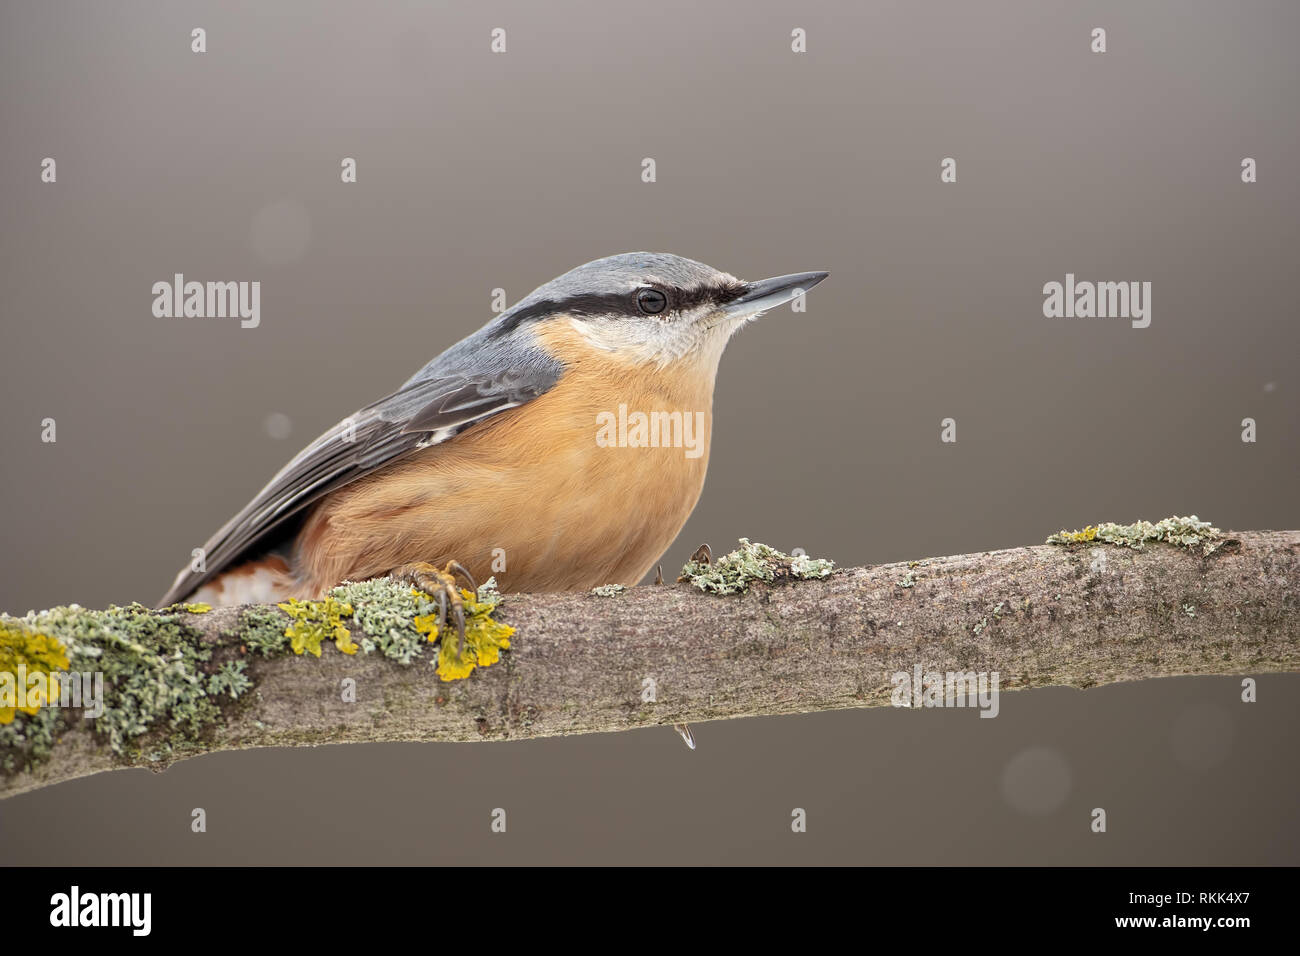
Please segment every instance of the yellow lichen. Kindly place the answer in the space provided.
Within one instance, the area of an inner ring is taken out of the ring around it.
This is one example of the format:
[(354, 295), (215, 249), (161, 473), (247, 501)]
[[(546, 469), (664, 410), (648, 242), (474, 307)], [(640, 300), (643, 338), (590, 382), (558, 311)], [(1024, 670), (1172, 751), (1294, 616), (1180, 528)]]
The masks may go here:
[(54, 672), (66, 670), (70, 665), (65, 646), (54, 638), (11, 623), (0, 624), (0, 724), (10, 724), (18, 711), (32, 716), (49, 701), (54, 682), (51, 676)]
[(196, 603), (189, 603), (181, 605), (185, 611), (194, 614), (201, 614), (210, 612), (213, 608), (210, 604), (200, 602)]
[[(465, 640), (462, 648), (455, 625), (450, 623), (439, 629), (437, 614), (416, 617), (413, 623), (418, 631), (426, 635), (429, 642), (437, 641), (444, 630), (439, 651), (436, 672), (443, 681), (459, 680), (469, 676), (476, 666), (486, 667), (500, 660), (500, 651), (510, 647), (509, 637), (514, 633), (514, 628), (493, 620), (490, 613), (496, 608), (497, 600), (479, 601), (473, 592), (461, 588), (465, 624)], [(417, 591), (418, 596), (426, 600), (433, 600), (429, 596)]]
[(1070, 532), (1063, 530), (1057, 534), (1050, 536), (1047, 542), (1059, 544), (1079, 543), (1096, 540), (1098, 527), (1094, 525), (1090, 525), (1081, 530)]
[(277, 605), (294, 620), (284, 632), (294, 653), (299, 655), (308, 652), (320, 658), (322, 642), (330, 639), (340, 651), (346, 654), (355, 654), (358, 649), (341, 618), (353, 616), (354, 610), (350, 604), (328, 596), (321, 601), (305, 601), (294, 599)]

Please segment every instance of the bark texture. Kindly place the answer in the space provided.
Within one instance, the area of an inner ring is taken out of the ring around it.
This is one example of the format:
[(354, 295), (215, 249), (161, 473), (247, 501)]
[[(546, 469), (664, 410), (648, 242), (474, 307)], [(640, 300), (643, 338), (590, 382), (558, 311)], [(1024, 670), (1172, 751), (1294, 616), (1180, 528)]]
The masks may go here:
[[(1300, 669), (1300, 530), (1229, 533), (1227, 542), (1209, 558), (1162, 543), (1139, 551), (1102, 544), (1028, 547), (837, 571), (825, 579), (754, 585), (745, 595), (715, 596), (683, 584), (640, 587), (610, 596), (587, 594), (510, 595), (495, 616), (517, 629), (503, 660), (456, 682), (441, 682), (426, 658), (406, 667), (378, 655), (344, 655), (327, 645), (322, 657), (246, 658), (256, 687), (185, 755), (242, 748), (372, 741), (494, 740), (622, 730), (643, 726), (890, 704), (896, 671), (998, 671), (1002, 690), (1058, 685), (1078, 687), (1175, 675), (1256, 674)], [(110, 752), (82, 725), (73, 725), (44, 764), (0, 778), (0, 797), (133, 763)], [(220, 609), (193, 618), (206, 639), (239, 654), (236, 610)], [(344, 703), (339, 686), (347, 676), (357, 681), (356, 703)], [(647, 678), (654, 681), (654, 702), (644, 700)]]

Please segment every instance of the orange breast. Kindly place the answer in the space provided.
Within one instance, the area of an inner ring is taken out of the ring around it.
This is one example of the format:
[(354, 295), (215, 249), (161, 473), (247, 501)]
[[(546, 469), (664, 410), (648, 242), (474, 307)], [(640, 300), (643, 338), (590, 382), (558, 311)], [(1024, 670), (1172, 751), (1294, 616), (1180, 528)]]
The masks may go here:
[[(586, 344), (568, 325), (552, 321), (537, 334), (544, 347), (567, 365), (564, 376), (548, 393), (332, 494), (313, 510), (299, 536), (296, 571), (313, 594), (344, 580), (378, 576), (412, 561), (460, 561), (481, 581), (494, 573), (503, 591), (582, 590), (606, 583), (635, 584), (671, 544), (698, 500), (707, 468), (716, 357), (684, 358), (665, 369), (626, 361)], [(630, 447), (643, 440), (660, 446)]]

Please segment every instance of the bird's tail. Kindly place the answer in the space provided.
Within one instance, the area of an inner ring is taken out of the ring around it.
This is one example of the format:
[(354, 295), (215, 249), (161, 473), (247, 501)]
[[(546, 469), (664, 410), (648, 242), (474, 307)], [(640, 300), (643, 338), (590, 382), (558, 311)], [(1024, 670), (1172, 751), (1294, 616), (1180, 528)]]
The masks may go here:
[(201, 603), (217, 606), (278, 603), (293, 597), (306, 597), (303, 587), (297, 582), (286, 560), (282, 555), (273, 553), (245, 563), (222, 573), (205, 583), (184, 600), (188, 603)]

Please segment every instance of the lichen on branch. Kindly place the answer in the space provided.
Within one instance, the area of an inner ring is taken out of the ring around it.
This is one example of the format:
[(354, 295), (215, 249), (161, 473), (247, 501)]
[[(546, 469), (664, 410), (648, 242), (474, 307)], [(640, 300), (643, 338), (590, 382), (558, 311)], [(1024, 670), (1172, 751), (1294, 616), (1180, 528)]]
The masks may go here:
[(740, 538), (738, 548), (716, 559), (693, 559), (685, 564), (677, 580), (681, 583), (688, 583), (702, 591), (717, 594), (733, 594), (746, 592), (755, 582), (773, 583), (783, 580), (824, 578), (834, 570), (834, 562), (828, 559), (813, 559), (801, 554), (790, 555), (762, 543), (755, 543), (746, 538)]
[[(235, 629), (214, 635), (195, 624), (214, 609), (205, 604), (182, 604), (156, 611), (139, 604), (94, 611), (71, 605), (30, 613), (22, 619), (0, 614), (0, 769), (13, 773), (43, 762), (68, 726), (88, 715), (90, 731), (121, 759), (165, 762), (202, 745), (208, 731), (229, 716), (257, 683), (248, 666), (250, 659), (300, 655), (322, 656), (322, 645), (331, 644), (344, 655), (377, 653), (410, 666), (432, 642), (440, 645), (432, 661), (440, 680), (464, 680), (474, 669), (497, 663), (514, 630), (491, 616), (500, 599), (491, 580), (476, 595), (462, 591), (467, 636), (462, 648), (456, 630), (437, 626), (437, 605), (430, 596), (385, 578), (341, 585), (320, 601), (290, 600), (275, 608), (249, 607), (239, 612)], [(65, 712), (45, 689), (53, 676), (100, 676), (103, 698), (100, 716)], [(20, 674), (25, 686), (12, 688), (13, 706), (6, 706), (6, 675), (15, 686)], [(360, 642), (354, 640), (349, 624), (360, 629)]]
[(1063, 530), (1048, 537), (1045, 543), (1065, 545), (1099, 541), (1140, 551), (1147, 543), (1162, 542), (1196, 551), (1207, 557), (1223, 544), (1223, 532), (1206, 521), (1202, 521), (1195, 515), (1185, 517), (1172, 516), (1155, 523), (1140, 520), (1128, 525), (1106, 522), (1069, 532)]

